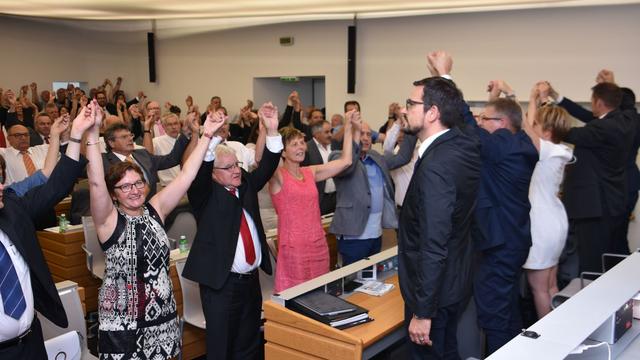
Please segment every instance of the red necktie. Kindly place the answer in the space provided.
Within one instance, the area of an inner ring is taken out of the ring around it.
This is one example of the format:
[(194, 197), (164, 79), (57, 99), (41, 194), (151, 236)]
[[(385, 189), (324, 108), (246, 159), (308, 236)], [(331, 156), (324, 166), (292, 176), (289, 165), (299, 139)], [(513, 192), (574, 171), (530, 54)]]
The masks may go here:
[[(247, 263), (251, 265), (255, 262), (256, 258), (254, 245), (250, 230), (243, 209), (241, 209), (241, 216), (240, 233), (242, 240), (244, 248), (245, 254), (245, 259)], [(236, 189), (227, 189), (235, 198), (236, 196)]]
[(2, 148), (6, 148), (6, 141), (3, 130), (2, 131), (2, 126), (0, 126), (0, 147)]
[(45, 143), (48, 144), (50, 143), (49, 138), (49, 136), (45, 136), (44, 139)]

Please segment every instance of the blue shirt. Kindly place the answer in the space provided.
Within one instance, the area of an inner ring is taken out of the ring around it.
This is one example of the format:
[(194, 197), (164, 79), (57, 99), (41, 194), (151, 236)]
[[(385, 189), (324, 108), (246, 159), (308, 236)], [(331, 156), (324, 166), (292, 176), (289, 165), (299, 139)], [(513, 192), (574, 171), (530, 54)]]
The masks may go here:
[(21, 181), (15, 182), (8, 186), (7, 189), (12, 191), (18, 196), (22, 196), (31, 189), (38, 186), (42, 185), (46, 183), (48, 179), (42, 172), (41, 170), (37, 170), (36, 172)]
[(346, 236), (343, 238), (348, 239), (368, 239), (380, 237), (382, 234), (382, 215), (384, 203), (384, 180), (382, 171), (376, 163), (368, 156), (365, 157), (362, 161), (366, 169), (369, 187), (369, 191), (371, 195), (370, 211), (366, 226), (362, 234), (354, 237)]

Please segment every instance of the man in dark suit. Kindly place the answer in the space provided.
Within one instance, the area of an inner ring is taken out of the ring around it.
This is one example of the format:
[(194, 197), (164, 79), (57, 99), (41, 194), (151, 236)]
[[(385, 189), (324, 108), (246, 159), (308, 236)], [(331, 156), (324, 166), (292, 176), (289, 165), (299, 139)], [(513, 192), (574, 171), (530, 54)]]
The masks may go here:
[[(103, 156), (103, 162), (106, 175), (111, 165), (116, 164), (122, 161), (131, 161), (137, 164), (142, 169), (150, 189), (147, 199), (151, 198), (155, 194), (159, 180), (157, 173), (158, 170), (168, 169), (180, 164), (184, 152), (189, 140), (184, 134), (179, 135), (171, 152), (166, 155), (155, 155), (144, 149), (134, 149), (133, 136), (128, 126), (122, 123), (116, 123), (107, 128), (104, 135), (107, 151)], [(145, 136), (150, 136), (147, 131), (148, 127), (145, 131)]]
[[(307, 151), (301, 166), (320, 165), (329, 161), (329, 156), (332, 151), (339, 148), (339, 144), (332, 140), (331, 127), (330, 123), (323, 119), (311, 126), (312, 139), (307, 142)], [(324, 215), (335, 211), (336, 201), (336, 189), (332, 178), (327, 180), (316, 183), (318, 191), (321, 214)]]
[(53, 121), (47, 113), (43, 112), (37, 115), (34, 124), (35, 125), (34, 129), (29, 128), (30, 136), (30, 146), (42, 145), (43, 144), (48, 144), (52, 125)]
[(47, 358), (41, 329), (38, 319), (34, 315), (34, 309), (57, 325), (64, 328), (68, 326), (67, 317), (35, 234), (34, 222), (37, 217), (53, 207), (70, 192), (86, 161), (79, 161), (80, 140), (83, 132), (91, 125), (77, 118), (74, 122), (71, 132), (71, 142), (46, 183), (27, 192), (23, 197), (19, 197), (0, 183), (0, 276), (3, 280), (0, 286), (0, 358), (5, 359), (39, 360)]
[[(207, 359), (256, 359), (259, 353), (262, 297), (257, 270), (259, 266), (267, 275), (272, 273), (266, 238), (260, 216), (258, 200), (258, 192), (268, 181), (276, 170), (283, 145), (277, 130), (277, 110), (269, 104), (262, 107), (259, 113), (267, 128), (266, 149), (257, 169), (250, 173), (242, 170), (233, 150), (224, 144), (215, 148), (215, 156), (206, 157), (188, 192), (189, 200), (196, 215), (198, 229), (182, 275), (200, 284), (200, 292), (207, 328), (206, 335)], [(216, 146), (223, 139), (216, 137), (211, 143)]]
[[(465, 102), (460, 103), (469, 130), (475, 133), (482, 145), (482, 156), (481, 178), (475, 214), (474, 245), (481, 252), (474, 282), (474, 297), (477, 309), (479, 326), (485, 331), (487, 346), (487, 355), (492, 353), (517, 335), (523, 329), (519, 308), (518, 283), (531, 246), (529, 189), (530, 180), (538, 158), (538, 153), (531, 140), (521, 128), (522, 120), (522, 111), (513, 93), (505, 92), (506, 98), (498, 98), (504, 90), (498, 86), (492, 89), (492, 95), (477, 123)], [(429, 55), (430, 69), (443, 76), (449, 76), (452, 65), (451, 55), (439, 50)]]
[(418, 137), (422, 142), (419, 151), (419, 155), (400, 216), (398, 236), (399, 272), (400, 287), (405, 303), (405, 322), (410, 338), (408, 359), (457, 359), (457, 321), (466, 304), (465, 300), (471, 287), (471, 274), (472, 252), (470, 230), (479, 184), (481, 163), (479, 142), (476, 138), (463, 133), (457, 126), (463, 120), (459, 110), (462, 94), (451, 81), (437, 76), (417, 81), (404, 110), (408, 123), (403, 130)]
[(563, 201), (572, 227), (577, 239), (580, 271), (602, 272), (601, 254), (611, 252), (628, 254), (629, 250), (626, 238), (625, 220), (628, 216), (628, 189), (627, 168), (636, 132), (636, 113), (618, 109), (622, 100), (622, 90), (615, 83), (603, 82), (592, 87), (591, 112), (587, 110), (565, 97), (560, 97), (554, 89), (549, 86), (548, 90), (550, 95), (573, 116), (586, 123), (584, 127), (575, 127), (570, 130), (564, 141), (575, 145), (574, 154), (577, 160), (574, 164), (568, 165), (564, 185)]

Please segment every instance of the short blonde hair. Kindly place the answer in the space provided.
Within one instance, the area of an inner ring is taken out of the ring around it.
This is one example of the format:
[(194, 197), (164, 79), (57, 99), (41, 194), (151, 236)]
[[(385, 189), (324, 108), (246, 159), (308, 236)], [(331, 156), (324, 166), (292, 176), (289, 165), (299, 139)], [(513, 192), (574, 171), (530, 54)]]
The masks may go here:
[(551, 141), (556, 144), (561, 142), (567, 135), (571, 127), (568, 112), (562, 107), (554, 105), (539, 107), (536, 117), (535, 122), (540, 126), (543, 131), (550, 131), (551, 135)]

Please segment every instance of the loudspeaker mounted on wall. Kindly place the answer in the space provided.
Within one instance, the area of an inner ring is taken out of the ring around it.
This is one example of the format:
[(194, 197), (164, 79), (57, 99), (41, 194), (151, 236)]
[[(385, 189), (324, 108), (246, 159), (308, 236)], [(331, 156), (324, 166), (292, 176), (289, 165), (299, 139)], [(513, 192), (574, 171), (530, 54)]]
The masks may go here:
[(356, 73), (356, 26), (348, 26), (348, 41), (347, 74), (347, 91), (350, 95), (355, 93)]
[(149, 77), (149, 82), (156, 82), (156, 75), (155, 52), (155, 40), (153, 32), (147, 32), (148, 54)]

